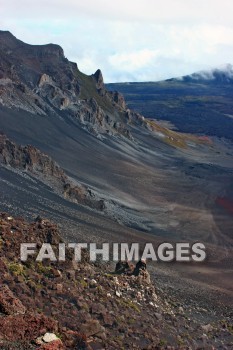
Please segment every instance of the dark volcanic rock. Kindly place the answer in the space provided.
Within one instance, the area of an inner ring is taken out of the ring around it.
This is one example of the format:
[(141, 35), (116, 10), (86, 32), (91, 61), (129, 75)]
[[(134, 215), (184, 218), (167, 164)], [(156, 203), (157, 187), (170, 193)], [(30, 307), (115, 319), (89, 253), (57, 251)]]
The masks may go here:
[(102, 73), (100, 69), (98, 69), (93, 75), (93, 76), (96, 81), (96, 86), (98, 90), (104, 90), (105, 88), (103, 77)]
[(141, 260), (137, 262), (136, 267), (135, 265), (134, 275), (138, 276), (141, 272), (142, 271), (146, 271), (147, 267), (146, 262), (142, 260)]
[(19, 146), (12, 142), (4, 135), (0, 135), (0, 162), (6, 165), (9, 165), (15, 168), (41, 173), (47, 176), (51, 176), (65, 181), (65, 175), (62, 169), (49, 157), (41, 152), (33, 146), (29, 145), (25, 146)]
[(7, 285), (2, 285), (4, 286), (0, 286), (0, 312), (5, 314), (8, 315), (12, 315), (23, 314), (26, 312), (26, 308), (23, 305), (19, 299), (15, 298), (15, 297), (12, 292)]
[(126, 109), (126, 103), (124, 98), (122, 94), (117, 91), (111, 93), (110, 91), (110, 95), (115, 103), (118, 105), (124, 110)]

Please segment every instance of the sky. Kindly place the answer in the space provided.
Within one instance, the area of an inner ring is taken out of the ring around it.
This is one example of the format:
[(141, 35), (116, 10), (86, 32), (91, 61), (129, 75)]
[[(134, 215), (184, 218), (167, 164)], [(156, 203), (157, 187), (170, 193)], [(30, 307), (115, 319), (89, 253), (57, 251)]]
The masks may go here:
[(32, 44), (56, 43), (62, 46), (68, 59), (77, 63), (80, 70), (87, 74), (93, 74), (98, 68), (102, 70), (105, 82), (148, 81), (156, 81), (188, 74), (201, 70), (218, 67), (227, 63), (233, 63), (233, 0), (119, 0), (115, 1), (99, 0), (38, 0), (34, 2), (30, 0), (0, 0), (0, 30), (8, 30), (22, 41)]

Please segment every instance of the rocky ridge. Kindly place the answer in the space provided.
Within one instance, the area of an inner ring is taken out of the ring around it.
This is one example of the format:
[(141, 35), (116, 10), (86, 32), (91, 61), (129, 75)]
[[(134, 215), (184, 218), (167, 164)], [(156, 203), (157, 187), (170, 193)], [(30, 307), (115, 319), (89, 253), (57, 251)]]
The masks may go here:
[[(186, 143), (186, 138), (174, 132), (170, 136), (170, 131), (148, 120), (138, 113), (127, 108), (123, 95), (116, 91), (108, 91), (105, 86), (103, 76), (100, 69), (90, 76), (83, 74), (78, 68), (77, 64), (68, 60), (64, 55), (63, 49), (60, 46), (52, 44), (42, 45), (29, 45), (19, 40), (7, 31), (0, 31), (0, 104), (9, 108), (24, 110), (33, 114), (38, 114), (44, 116), (53, 114), (60, 118), (65, 116), (75, 122), (79, 123), (82, 128), (99, 138), (102, 139), (107, 135), (127, 138), (133, 140), (131, 129), (135, 127), (141, 127), (148, 132), (152, 132), (157, 137), (173, 146), (183, 147), (182, 144)], [(171, 140), (178, 139), (178, 143)]]
[(11, 141), (4, 135), (0, 134), (0, 164), (4, 166), (8, 166), (19, 171), (28, 173), (42, 181), (46, 184), (49, 185), (57, 192), (65, 198), (74, 202), (89, 206), (89, 207), (101, 210), (104, 208), (104, 200), (96, 198), (95, 194), (87, 187), (80, 184), (78, 185), (73, 182), (65, 173), (56, 162), (33, 146), (29, 145), (23, 146), (18, 145)]
[(129, 131), (125, 124), (125, 104), (123, 96), (116, 92), (108, 92), (105, 88), (102, 73), (98, 69), (94, 75), (87, 76), (79, 71), (76, 63), (71, 62), (67, 60), (61, 47), (53, 44), (43, 45), (28, 45), (17, 39), (9, 32), (0, 30), (0, 103), (5, 106), (12, 108), (22, 109), (29, 112), (44, 115), (51, 113), (61, 115), (63, 111), (72, 118), (79, 122), (81, 126), (96, 135), (105, 134), (122, 134), (130, 138)]
[[(132, 140), (131, 127), (138, 126), (143, 128), (153, 133), (159, 128), (160, 133), (155, 132), (157, 136), (161, 134), (161, 129), (155, 122), (153, 125), (140, 114), (127, 108), (123, 95), (116, 91), (108, 91), (105, 86), (103, 76), (100, 69), (90, 76), (83, 74), (78, 68), (77, 64), (68, 60), (64, 55), (63, 49), (60, 46), (52, 44), (44, 45), (32, 45), (26, 44), (13, 36), (10, 32), (0, 31), (0, 104), (6, 107), (24, 110), (33, 114), (45, 115), (54, 114), (59, 118), (66, 116), (86, 130), (101, 139), (106, 135), (123, 136)], [(163, 127), (162, 134), (162, 141), (165, 141), (174, 135), (167, 137), (168, 130)], [(177, 139), (181, 138), (177, 132)]]

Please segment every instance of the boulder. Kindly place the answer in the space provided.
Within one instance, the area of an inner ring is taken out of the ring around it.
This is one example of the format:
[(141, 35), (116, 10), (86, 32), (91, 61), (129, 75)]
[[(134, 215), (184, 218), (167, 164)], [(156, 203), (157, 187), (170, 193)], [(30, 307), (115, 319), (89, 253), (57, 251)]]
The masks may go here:
[(49, 343), (53, 341), (58, 340), (58, 337), (53, 333), (46, 333), (42, 338), (42, 339), (45, 343)]
[(117, 262), (115, 270), (115, 273), (120, 274), (126, 273), (130, 268), (130, 266), (128, 262), (129, 261), (121, 261)]
[(136, 276), (140, 275), (141, 272), (146, 270), (147, 268), (146, 261), (142, 260), (139, 260), (137, 263), (135, 268), (133, 274)]

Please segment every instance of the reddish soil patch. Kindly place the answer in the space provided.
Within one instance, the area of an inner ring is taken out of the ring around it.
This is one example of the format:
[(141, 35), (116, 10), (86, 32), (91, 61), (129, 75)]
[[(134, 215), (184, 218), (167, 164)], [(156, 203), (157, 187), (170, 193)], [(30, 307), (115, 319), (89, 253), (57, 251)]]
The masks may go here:
[(207, 136), (199, 136), (198, 139), (203, 142), (206, 143), (213, 144), (212, 140)]
[(221, 206), (228, 212), (233, 215), (233, 201), (227, 198), (221, 197), (217, 197), (216, 202), (217, 204)]

